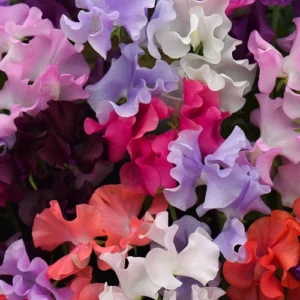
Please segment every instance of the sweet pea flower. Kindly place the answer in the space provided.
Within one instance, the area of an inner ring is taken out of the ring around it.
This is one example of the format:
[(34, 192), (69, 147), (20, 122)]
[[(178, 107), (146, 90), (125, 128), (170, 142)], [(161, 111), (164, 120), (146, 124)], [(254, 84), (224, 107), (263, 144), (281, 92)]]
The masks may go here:
[[(47, 103), (51, 100), (64, 100), (71, 101), (79, 99), (87, 98), (88, 93), (83, 90), (83, 86), (87, 80), (89, 73), (89, 67), (82, 55), (66, 38), (60, 30), (54, 29), (50, 21), (41, 18), (42, 14), (40, 10), (34, 7), (30, 8), (25, 4), (18, 4), (10, 7), (0, 7), (0, 14), (5, 17), (1, 18), (0, 25), (0, 37), (1, 43), (0, 52), (2, 56), (0, 63), (0, 69), (6, 73), (8, 78), (0, 92), (3, 100), (0, 108), (11, 111), (9, 115), (1, 114), (1, 118), (3, 122), (2, 132), (0, 134), (2, 138), (8, 138), (17, 131), (13, 120), (25, 112), (33, 116), (37, 114), (48, 107)], [(27, 43), (26, 40), (28, 36), (32, 37)]]
[(150, 239), (160, 246), (159, 247), (151, 249), (146, 256), (145, 261), (145, 265), (147, 273), (151, 280), (156, 284), (169, 290), (173, 290), (181, 286), (182, 282), (174, 276), (181, 276), (193, 278), (198, 281), (204, 286), (216, 277), (218, 272), (219, 266), (218, 260), (219, 256), (219, 250), (216, 244), (214, 244), (209, 235), (202, 227), (198, 227), (195, 232), (189, 235), (187, 246), (182, 251), (177, 252), (174, 242), (174, 237), (178, 229), (177, 225), (168, 226), (168, 216), (167, 212), (163, 212), (157, 215), (153, 225), (146, 235)]
[(230, 0), (229, 4), (226, 9), (226, 15), (231, 15), (235, 9), (246, 7), (253, 4), (256, 1), (254, 0)]
[(251, 61), (253, 61), (253, 58), (247, 46), (250, 34), (255, 30), (257, 30), (264, 40), (271, 43), (275, 36), (275, 34), (266, 17), (268, 7), (263, 5), (260, 0), (253, 3), (249, 8), (249, 6), (244, 9), (242, 14), (234, 14), (230, 16), (232, 23), (232, 27), (230, 35), (236, 39), (242, 41), (242, 44), (239, 45), (233, 55), (237, 59), (242, 59), (247, 58)]
[(73, 280), (70, 287), (73, 293), (73, 295), (72, 300), (83, 300), (87, 299), (94, 300), (98, 299), (99, 294), (104, 290), (104, 284), (100, 283), (90, 283), (92, 278), (92, 271), (93, 271), (92, 267), (89, 266), (84, 269), (80, 271), (76, 274), (77, 277)]
[(260, 94), (255, 96), (259, 102), (260, 108), (255, 110), (251, 113), (251, 120), (253, 124), (260, 128), (260, 137), (259, 142), (267, 149), (276, 148), (281, 149), (280, 155), (284, 156), (294, 163), (298, 163), (300, 160), (300, 140), (299, 133), (295, 132), (298, 127), (285, 113), (283, 109), (283, 98), (270, 99), (267, 95)]
[(169, 144), (170, 153), (167, 157), (167, 161), (175, 165), (175, 167), (171, 169), (170, 174), (179, 184), (174, 188), (164, 188), (164, 194), (168, 202), (172, 205), (184, 211), (193, 206), (197, 200), (196, 188), (201, 182), (201, 178), (200, 178), (203, 166), (201, 152), (200, 152), (198, 140), (201, 135), (201, 130), (196, 131), (188, 129), (179, 132), (179, 137), (174, 141)]
[(229, 116), (229, 112), (220, 112), (220, 101), (219, 92), (211, 91), (208, 86), (198, 81), (190, 80), (183, 78), (183, 104), (180, 111), (179, 126), (179, 131), (187, 129), (198, 130), (202, 127), (201, 139), (199, 135), (199, 147), (203, 156), (213, 153), (218, 147), (224, 141), (220, 134), (220, 126), (222, 121)]
[(131, 162), (124, 164), (120, 171), (120, 176), (121, 182), (127, 187), (133, 190), (154, 196), (159, 189), (168, 188), (172, 188), (176, 186), (176, 180), (170, 176), (170, 171), (174, 166), (166, 159), (169, 153), (168, 146), (176, 137), (177, 133), (171, 130), (157, 136), (153, 135), (148, 135), (141, 138), (132, 140), (128, 146), (128, 151), (131, 158)]
[(76, 43), (84, 43), (88, 41), (93, 48), (106, 60), (107, 51), (111, 49), (111, 35), (116, 27), (124, 27), (133, 41), (137, 41), (140, 36), (140, 32), (147, 23), (147, 9), (155, 7), (155, 1), (153, 0), (138, 1), (134, 0), (127, 1), (126, 4), (117, 0), (111, 1), (105, 0), (100, 2), (95, 0), (76, 0), (76, 6), (82, 9), (78, 15), (79, 22), (75, 22), (63, 15), (61, 19), (61, 27), (67, 37)]
[[(236, 126), (231, 134), (217, 150), (214, 154), (209, 155), (205, 158), (205, 162), (201, 176), (203, 182), (207, 185), (207, 189), (204, 203), (197, 208), (198, 215), (201, 216), (207, 211), (211, 209), (217, 209), (223, 212), (228, 219), (233, 218), (243, 219), (246, 214), (251, 211), (259, 211), (266, 214), (270, 213), (270, 210), (260, 197), (261, 195), (269, 193), (271, 190), (269, 186), (264, 184), (260, 181), (260, 171), (248, 161), (241, 156), (241, 150), (251, 150), (250, 144), (242, 130)], [(224, 194), (222, 190), (228, 191)]]
[[(34, 243), (36, 247), (40, 247), (44, 250), (51, 251), (63, 243), (68, 242), (71, 244), (71, 252), (58, 260), (48, 268), (47, 275), (51, 278), (58, 280), (62, 279), (77, 273), (88, 265), (92, 251), (96, 251), (100, 248), (94, 240), (97, 237), (105, 236), (103, 229), (99, 226), (101, 221), (101, 216), (98, 210), (94, 206), (83, 204), (76, 206), (76, 213), (77, 217), (72, 221), (66, 221), (63, 217), (58, 202), (54, 200), (50, 202), (50, 208), (46, 209), (40, 214), (37, 215), (34, 221), (32, 233)], [(116, 249), (106, 249), (111, 251)]]
[(172, 66), (176, 67), (181, 78), (187, 77), (186, 78), (199, 81), (207, 85), (210, 90), (219, 92), (220, 100), (220, 108), (221, 112), (226, 112), (233, 113), (242, 108), (245, 102), (244, 96), (250, 91), (255, 78), (256, 68), (256, 64), (250, 64), (248, 60), (235, 60), (233, 57), (233, 52), (241, 42), (238, 41), (228, 36), (223, 39), (224, 46), (221, 52), (221, 60), (217, 63), (212, 62), (199, 55), (193, 53), (189, 53), (182, 58), (179, 62), (174, 62)]
[(148, 47), (150, 54), (156, 58), (161, 58), (157, 47), (161, 47), (162, 51), (170, 57), (175, 59), (183, 57), (189, 52), (191, 46), (195, 51), (199, 46), (203, 45), (203, 56), (209, 61), (215, 63), (219, 63), (221, 59), (221, 51), (224, 47), (223, 39), (230, 29), (230, 22), (225, 14), (225, 10), (228, 4), (228, 0), (220, 2), (214, 0), (206, 1), (201, 1), (189, 0), (184, 3), (179, 0), (160, 0), (157, 5), (154, 13), (147, 27)]
[(253, 31), (250, 36), (248, 46), (256, 61), (258, 62), (260, 70), (259, 87), (261, 93), (268, 94), (273, 90), (278, 77), (286, 80), (287, 87), (294, 90), (300, 90), (299, 79), (298, 58), (300, 35), (299, 31), (300, 25), (300, 18), (292, 19), (296, 26), (295, 32), (293, 36), (293, 40), (289, 55), (283, 58), (282, 54), (269, 43), (262, 38), (257, 31)]
[(281, 200), (283, 205), (287, 207), (293, 207), (295, 200), (299, 197), (300, 193), (300, 188), (297, 179), (299, 175), (300, 177), (300, 163), (296, 164), (294, 164), (290, 162), (288, 162), (278, 168), (278, 173), (275, 178), (274, 181), (274, 189), (276, 189), (281, 195)]
[(40, 9), (42, 11), (44, 18), (46, 18), (50, 20), (56, 28), (60, 28), (60, 20), (62, 15), (64, 15), (68, 16), (68, 17), (77, 15), (79, 10), (75, 5), (75, 0), (66, 0), (62, 3), (58, 0), (24, 0), (23, 2), (32, 7), (36, 7)]
[[(215, 287), (200, 287), (197, 285), (192, 285), (192, 289), (191, 300), (217, 300), (225, 294), (225, 293), (221, 288)], [(178, 300), (177, 292), (175, 291), (165, 291), (164, 294), (163, 300)]]
[(152, 201), (152, 205), (141, 220), (137, 218), (141, 210), (146, 195), (137, 193), (127, 189), (123, 185), (109, 185), (103, 186), (97, 189), (88, 203), (99, 211), (101, 220), (99, 221), (99, 225), (103, 230), (107, 236), (105, 244), (106, 247), (115, 246), (125, 249), (129, 244), (132, 245), (142, 246), (150, 243), (149, 239), (142, 239), (138, 236), (145, 234), (149, 229), (154, 220), (150, 215), (154, 210), (157, 214), (160, 210), (166, 210), (165, 201), (159, 197)]
[(249, 38), (248, 47), (250, 51), (254, 56), (254, 60), (255, 59), (259, 65), (260, 74), (259, 77), (259, 82), (258, 84), (260, 92), (267, 94), (271, 93), (275, 85), (276, 78), (283, 76), (282, 72), (283, 58), (282, 54), (275, 48), (269, 43), (264, 40), (257, 31), (253, 31)]
[[(138, 61), (139, 55), (145, 53), (135, 44), (123, 45), (121, 57), (113, 62), (111, 67), (104, 77), (96, 84), (87, 86), (86, 89), (90, 95), (88, 101), (95, 112), (100, 124), (105, 124), (109, 119), (111, 111), (115, 111), (120, 117), (127, 117), (134, 116), (139, 111), (139, 103), (149, 104), (152, 98), (160, 95), (163, 93), (168, 93), (177, 89), (179, 80), (176, 71), (165, 62), (161, 60), (157, 60), (155, 66), (151, 69), (139, 66)], [(119, 76), (124, 73), (129, 76)]]
[(228, 261), (234, 262), (239, 261), (243, 261), (246, 257), (245, 252), (243, 247), (240, 247), (238, 251), (234, 251), (236, 246), (242, 246), (246, 243), (247, 239), (247, 235), (245, 231), (245, 228), (242, 222), (238, 218), (233, 218), (228, 221), (225, 225), (221, 233), (216, 237), (214, 241), (219, 247), (220, 251), (226, 259)]
[[(104, 261), (110, 265), (115, 272), (119, 280), (119, 287), (110, 287), (109, 289), (110, 291), (105, 290), (99, 297), (100, 300), (117, 299), (136, 300), (143, 296), (148, 297), (152, 299), (157, 299), (158, 291), (161, 286), (153, 282), (147, 272), (145, 261), (147, 259), (140, 257), (127, 257), (128, 263), (129, 263), (127, 268), (125, 268), (125, 257), (120, 253), (116, 253), (112, 254), (108, 253), (104, 253), (99, 257)], [(119, 298), (115, 297), (111, 298), (108, 297), (107, 293), (111, 293), (115, 294), (117, 292), (124, 294)]]
[[(245, 246), (247, 253), (247, 259), (242, 263), (225, 262), (223, 272), (225, 278), (231, 285), (227, 292), (229, 298), (234, 295), (235, 299), (262, 299), (259, 297), (266, 297), (266, 299), (293, 299), (289, 297), (284, 297), (284, 288), (293, 290), (299, 288), (300, 284), (300, 280), (297, 279), (292, 272), (292, 268), (297, 266), (299, 261), (299, 253), (300, 245), (298, 240), (300, 224), (285, 211), (276, 210), (272, 212), (271, 216), (262, 218), (257, 220), (249, 227), (248, 234), (248, 240)], [(281, 276), (276, 272), (281, 269)], [(253, 298), (249, 298), (251, 294)]]
[(90, 118), (85, 119), (84, 127), (87, 134), (102, 133), (103, 131), (103, 137), (106, 141), (108, 145), (108, 156), (110, 161), (117, 162), (123, 159), (126, 152), (131, 141), (142, 138), (145, 133), (153, 131), (157, 128), (159, 121), (170, 117), (172, 109), (168, 106), (159, 98), (152, 98), (150, 104), (140, 104), (137, 114), (134, 116), (125, 118), (117, 115), (115, 111), (111, 112), (109, 120), (106, 124), (102, 125)]
[(0, 279), (0, 293), (10, 299), (21, 300), (26, 299), (30, 300), (39, 299), (52, 300), (53, 296), (58, 300), (71, 299), (72, 293), (69, 287), (58, 289), (54, 288), (46, 275), (47, 269), (48, 267), (46, 262), (40, 258), (37, 257), (30, 261), (25, 248), (23, 240), (17, 240), (9, 246), (5, 253), (4, 259), (2, 264), (0, 267), (0, 274), (13, 277), (11, 285)]

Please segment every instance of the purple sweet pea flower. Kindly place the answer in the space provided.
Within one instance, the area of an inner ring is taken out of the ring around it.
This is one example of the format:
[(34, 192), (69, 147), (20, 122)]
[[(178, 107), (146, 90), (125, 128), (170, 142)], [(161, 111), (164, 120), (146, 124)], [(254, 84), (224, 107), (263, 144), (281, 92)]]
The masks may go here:
[[(165, 92), (168, 93), (177, 89), (179, 79), (175, 70), (164, 61), (158, 60), (152, 69), (138, 66), (138, 57), (144, 52), (135, 44), (129, 44), (123, 47), (121, 57), (112, 63), (112, 66), (105, 76), (96, 84), (87, 86), (86, 90), (90, 93), (88, 101), (95, 112), (100, 123), (104, 124), (108, 121), (111, 111), (115, 110), (118, 115), (122, 117), (129, 117), (135, 115), (138, 111), (139, 103), (150, 103), (151, 99), (160, 95)], [(116, 104), (122, 98), (127, 100), (124, 104), (120, 105)]]
[(72, 17), (78, 14), (79, 9), (75, 7), (75, 0), (62, 0), (64, 1), (56, 0), (24, 0), (22, 1), (31, 7), (37, 7), (41, 10), (43, 14), (43, 18), (51, 20), (53, 24), (56, 28), (60, 28), (60, 20), (62, 15), (66, 15), (71, 18)]
[(127, 31), (133, 41), (137, 41), (140, 37), (141, 31), (148, 22), (146, 11), (147, 8), (153, 8), (155, 4), (155, 0), (145, 0), (141, 1), (135, 0), (124, 1), (116, 0), (106, 0), (102, 1), (86, 0), (81, 1), (77, 0), (76, 3), (77, 7), (84, 9), (80, 11), (78, 16), (79, 22), (75, 22), (63, 15), (61, 19), (61, 27), (67, 37), (76, 43), (84, 43), (88, 41), (95, 50), (104, 58), (106, 58), (106, 54), (109, 49), (111, 49), (111, 34), (115, 28), (123, 26)]
[(285, 6), (290, 4), (294, 1), (292, 0), (261, 0), (261, 2), (265, 5), (269, 6), (273, 5), (280, 6)]
[(178, 227), (178, 229), (175, 235), (174, 240), (174, 244), (178, 253), (180, 252), (187, 246), (189, 237), (191, 234), (195, 232), (198, 227), (200, 227), (204, 229), (209, 235), (211, 235), (211, 231), (208, 225), (205, 223), (199, 221), (193, 217), (189, 215), (185, 215), (180, 219), (174, 222)]
[(9, 4), (9, 0), (0, 0), (0, 6), (8, 6)]
[(230, 34), (235, 38), (242, 41), (244, 43), (241, 43), (233, 54), (235, 59), (251, 58), (252, 56), (247, 46), (250, 35), (253, 30), (257, 30), (264, 40), (271, 42), (275, 35), (272, 29), (268, 23), (265, 16), (266, 16), (267, 7), (262, 4), (260, 0), (257, 0), (249, 9), (249, 13), (238, 16), (231, 16), (232, 25), (232, 29)]
[(240, 247), (239, 251), (235, 251), (234, 247), (238, 245), (242, 246), (246, 243), (247, 239), (247, 234), (246, 234), (244, 226), (242, 222), (236, 218), (233, 218), (227, 223), (220, 234), (215, 238), (214, 242), (218, 245), (221, 252), (225, 258), (231, 262), (242, 261), (246, 258), (244, 248)]
[(70, 288), (55, 289), (47, 278), (46, 273), (48, 266), (46, 262), (38, 257), (37, 257), (30, 261), (25, 248), (23, 240), (17, 240), (16, 242), (12, 243), (6, 251), (3, 263), (0, 267), (0, 275), (9, 276), (13, 276), (12, 283), (11, 285), (0, 279), (0, 294), (5, 295), (8, 299), (21, 300), (25, 299), (32, 300), (38, 299), (49, 300), (53, 299), (52, 294), (56, 300), (62, 300), (71, 299), (72, 295)]
[[(259, 170), (244, 159), (240, 159), (240, 151), (249, 149), (249, 143), (240, 127), (235, 127), (233, 132), (214, 154), (208, 155), (205, 159), (205, 164), (201, 176), (202, 180), (206, 183), (207, 187), (206, 195), (204, 203), (197, 208), (197, 214), (200, 216), (204, 215), (208, 210), (216, 209), (224, 213), (228, 219), (233, 218), (243, 219), (246, 214), (251, 211), (258, 211), (266, 214), (270, 213), (270, 209), (264, 203), (260, 197), (261, 195), (269, 193), (271, 189), (268, 185), (261, 184)], [(235, 161), (231, 158), (237, 157)]]
[(169, 146), (170, 153), (167, 158), (168, 161), (176, 166), (170, 171), (170, 175), (178, 181), (178, 186), (174, 188), (170, 188), (164, 189), (164, 194), (167, 200), (171, 205), (184, 211), (196, 204), (197, 200), (196, 188), (201, 182), (201, 178), (200, 178), (203, 166), (202, 159), (199, 147), (198, 138), (201, 131), (188, 130), (184, 130), (179, 133), (179, 137), (175, 141), (170, 143)]
[(291, 271), (295, 277), (299, 280), (300, 280), (300, 262), (297, 266), (292, 268)]

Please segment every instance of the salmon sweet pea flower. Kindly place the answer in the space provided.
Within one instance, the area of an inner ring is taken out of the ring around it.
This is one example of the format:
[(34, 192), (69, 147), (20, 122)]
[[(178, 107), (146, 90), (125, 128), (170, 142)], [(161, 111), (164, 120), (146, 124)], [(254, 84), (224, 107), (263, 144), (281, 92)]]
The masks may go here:
[(48, 276), (56, 280), (62, 279), (76, 273), (87, 266), (89, 262), (90, 256), (94, 248), (97, 248), (97, 243), (93, 240), (97, 237), (105, 236), (105, 233), (100, 226), (101, 216), (98, 210), (91, 205), (83, 204), (77, 206), (76, 209), (77, 218), (71, 221), (64, 220), (61, 210), (57, 201), (54, 200), (50, 202), (50, 208), (46, 209), (40, 214), (37, 215), (34, 221), (33, 228), (33, 240), (36, 247), (41, 247), (43, 250), (52, 251), (61, 244), (68, 242), (70, 245), (70, 253), (60, 259), (48, 268)]
[[(41, 247), (43, 250), (52, 251), (58, 246), (67, 242), (70, 246), (70, 253), (66, 255), (49, 267), (48, 272), (48, 276), (54, 279), (59, 280), (77, 273), (88, 266), (91, 254), (94, 250), (97, 256), (106, 252), (120, 252), (129, 245), (143, 246), (149, 243), (150, 239), (138, 237), (147, 232), (153, 222), (151, 214), (155, 214), (167, 209), (167, 203), (162, 195), (158, 196), (153, 200), (152, 205), (141, 220), (137, 218), (141, 210), (145, 198), (145, 194), (138, 194), (132, 191), (127, 190), (123, 185), (107, 185), (97, 189), (90, 199), (89, 204), (81, 204), (76, 207), (76, 219), (69, 221), (65, 220), (60, 209), (58, 202), (54, 200), (50, 202), (50, 208), (46, 209), (40, 214), (36, 216), (33, 227), (33, 239), (36, 247)], [(103, 270), (107, 270), (110, 266), (98, 259), (98, 267)], [(98, 237), (107, 237), (106, 241), (97, 241)]]
[(138, 236), (145, 234), (150, 229), (153, 219), (150, 214), (151, 213), (155, 214), (159, 212), (167, 209), (167, 203), (162, 196), (157, 196), (149, 210), (140, 221), (137, 217), (141, 210), (145, 198), (145, 194), (139, 194), (127, 189), (122, 185), (108, 185), (98, 188), (92, 196), (90, 200), (89, 204), (98, 209), (100, 213), (100, 221), (99, 225), (104, 231), (107, 238), (105, 245), (107, 247), (118, 245), (122, 248), (126, 248), (129, 244), (132, 245), (142, 246), (147, 244), (151, 241), (148, 239), (142, 239)]
[[(247, 299), (251, 300), (260, 299), (274, 299), (278, 300), (289, 299), (294, 299), (295, 290), (300, 288), (300, 276), (297, 276), (297, 268), (299, 265), (300, 244), (298, 238), (300, 235), (300, 224), (285, 211), (276, 210), (272, 212), (271, 216), (262, 218), (256, 221), (249, 227), (248, 234), (248, 240), (244, 246), (248, 256), (246, 260), (242, 263), (225, 262), (223, 270), (225, 278), (231, 285), (227, 291), (228, 296), (232, 299), (237, 300)], [(285, 299), (285, 292), (289, 296)], [(297, 205), (300, 205), (298, 200)]]

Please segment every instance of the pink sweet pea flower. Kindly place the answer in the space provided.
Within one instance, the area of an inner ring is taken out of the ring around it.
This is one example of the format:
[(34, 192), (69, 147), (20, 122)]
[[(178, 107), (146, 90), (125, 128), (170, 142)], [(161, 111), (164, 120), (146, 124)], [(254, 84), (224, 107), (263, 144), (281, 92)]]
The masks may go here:
[(202, 127), (204, 129), (199, 137), (199, 145), (201, 152), (204, 157), (209, 154), (213, 153), (220, 145), (224, 140), (220, 134), (220, 126), (223, 120), (229, 116), (230, 112), (220, 112), (220, 99), (219, 92), (212, 91), (204, 84), (198, 81), (183, 79), (184, 91), (184, 102), (180, 112), (180, 131), (187, 129), (198, 130)]
[(128, 150), (132, 161), (123, 165), (120, 171), (121, 182), (127, 187), (135, 191), (140, 192), (154, 196), (159, 188), (171, 188), (176, 186), (176, 180), (170, 176), (170, 171), (174, 166), (167, 159), (169, 152), (168, 147), (169, 143), (177, 138), (177, 132), (171, 130), (157, 136), (153, 135), (148, 135), (141, 138), (132, 140), (128, 146)]
[(250, 36), (248, 44), (249, 51), (252, 53), (259, 66), (260, 71), (259, 78), (258, 86), (261, 93), (267, 94), (271, 93), (275, 85), (277, 77), (285, 77), (282, 70), (283, 64), (283, 57), (281, 53), (270, 44), (263, 39), (257, 31), (253, 31)]
[(283, 109), (283, 99), (279, 98), (272, 100), (266, 95), (260, 94), (256, 95), (260, 108), (253, 111), (251, 115), (251, 120), (253, 124), (260, 128), (261, 136), (259, 140), (260, 148), (268, 151), (272, 148), (276, 148), (281, 150), (281, 154), (290, 160), (291, 162), (296, 163), (300, 162), (300, 135), (295, 131), (299, 126), (291, 120), (285, 113)]
[(88, 117), (85, 121), (85, 130), (87, 134), (92, 134), (96, 132), (103, 132), (104, 136), (108, 143), (108, 154), (110, 161), (115, 162), (122, 160), (127, 150), (127, 146), (131, 140), (141, 138), (146, 132), (150, 132), (156, 129), (160, 120), (169, 118), (172, 111), (172, 109), (168, 106), (159, 98), (153, 98), (149, 104), (140, 104), (138, 113), (134, 116), (126, 118), (118, 116), (114, 111), (111, 113), (109, 121), (104, 125), (102, 125)]

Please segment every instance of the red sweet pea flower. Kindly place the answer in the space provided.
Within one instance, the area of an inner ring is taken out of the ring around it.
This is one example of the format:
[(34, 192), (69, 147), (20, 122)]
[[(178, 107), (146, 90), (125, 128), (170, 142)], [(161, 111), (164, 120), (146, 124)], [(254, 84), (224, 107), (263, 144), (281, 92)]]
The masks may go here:
[[(299, 263), (300, 244), (298, 238), (300, 235), (300, 224), (286, 212), (282, 211), (273, 211), (271, 216), (262, 218), (256, 221), (249, 227), (248, 234), (248, 241), (245, 246), (248, 256), (245, 262), (241, 263), (237, 263), (225, 262), (223, 270), (225, 278), (232, 285), (227, 291), (228, 296), (234, 300), (277, 299), (275, 300), (293, 299), (295, 293), (292, 291), (300, 288), (300, 280), (294, 275), (292, 271)], [(285, 291), (284, 287), (288, 289), (288, 298), (285, 298)]]

